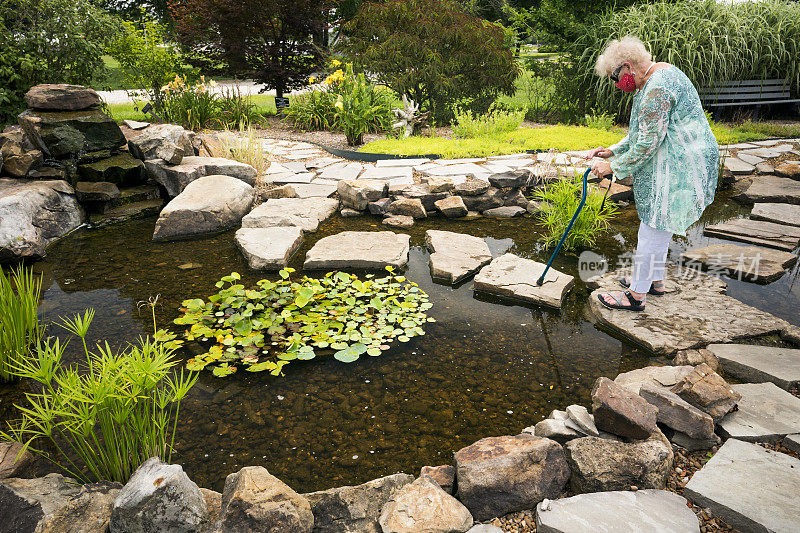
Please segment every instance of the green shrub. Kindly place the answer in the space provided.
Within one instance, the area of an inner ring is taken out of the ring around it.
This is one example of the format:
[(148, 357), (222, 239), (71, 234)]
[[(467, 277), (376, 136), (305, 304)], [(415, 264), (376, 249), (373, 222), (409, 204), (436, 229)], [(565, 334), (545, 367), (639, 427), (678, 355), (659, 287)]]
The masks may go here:
[(519, 69), (502, 27), (465, 13), (460, 5), (450, 0), (389, 0), (385, 2), (370, 2), (362, 4), (354, 18), (345, 24), (341, 48), (353, 61), (359, 71), (374, 73), (379, 81), (400, 95), (406, 94), (428, 112), (439, 125), (453, 120), (453, 105), (459, 105), (475, 113), (484, 113), (500, 94), (512, 94)]
[(262, 122), (264, 117), (251, 96), (242, 96), (241, 90), (238, 86), (233, 88), (226, 88), (222, 90), (218, 97), (217, 102), (219, 114), (218, 120), (223, 126), (232, 127), (255, 124)]
[[(26, 393), (27, 405), (16, 405), (22, 420), (10, 423), (8, 431), (0, 433), (3, 439), (24, 443), (25, 448), (44, 457), (60, 467), (69, 475), (85, 483), (107, 480), (125, 483), (138, 466), (150, 457), (158, 457), (166, 462), (170, 462), (181, 401), (197, 379), (197, 375), (173, 372), (177, 362), (173, 356), (178, 340), (162, 331), (157, 331), (153, 339), (145, 338), (116, 352), (106, 343), (89, 350), (85, 338), (94, 314), (90, 309), (82, 316), (60, 322), (62, 327), (80, 338), (87, 363), (83, 368), (63, 365), (63, 356), (66, 345), (57, 340), (48, 339), (40, 343), (29, 357), (16, 365), (15, 376), (39, 382), (42, 392)], [(50, 453), (38, 447), (41, 440), (51, 449)]]
[(198, 130), (206, 126), (213, 120), (219, 117), (218, 97), (213, 90), (216, 84), (213, 80), (206, 82), (203, 77), (195, 83), (187, 83), (186, 79), (176, 75), (174, 80), (165, 86), (161, 93), (161, 108), (162, 116), (166, 121), (183, 125), (191, 129)]
[(288, 108), (284, 109), (285, 122), (299, 128), (306, 130), (328, 130), (335, 129), (335, 104), (338, 96), (328, 90), (315, 90), (297, 96)]
[(486, 135), (490, 135), (513, 131), (520, 127), (525, 117), (525, 110), (505, 110), (493, 105), (486, 114), (476, 116), (471, 111), (467, 110), (455, 109), (455, 115), (456, 123), (453, 129), (457, 136), (464, 138), (472, 138)]
[(41, 278), (34, 275), (32, 269), (21, 267), (11, 271), (8, 277), (0, 267), (0, 381), (9, 381), (15, 378), (13, 371), (15, 367), (28, 353), (31, 347), (38, 344), (41, 334), (38, 317), (37, 310), (41, 292)]
[[(582, 173), (576, 173), (572, 179), (568, 177), (558, 180), (535, 192), (534, 200), (541, 203), (541, 209), (538, 216), (548, 232), (543, 242), (548, 246), (557, 244), (579, 205), (582, 193)], [(589, 187), (586, 202), (563, 245), (563, 249), (571, 249), (594, 244), (598, 236), (609, 227), (610, 220), (617, 214), (618, 210), (612, 202), (606, 201), (605, 206), (600, 210), (603, 201), (604, 191)]]
[(604, 112), (599, 112), (593, 109), (592, 112), (584, 116), (584, 123), (587, 127), (609, 131), (612, 129), (615, 123), (614, 116)]

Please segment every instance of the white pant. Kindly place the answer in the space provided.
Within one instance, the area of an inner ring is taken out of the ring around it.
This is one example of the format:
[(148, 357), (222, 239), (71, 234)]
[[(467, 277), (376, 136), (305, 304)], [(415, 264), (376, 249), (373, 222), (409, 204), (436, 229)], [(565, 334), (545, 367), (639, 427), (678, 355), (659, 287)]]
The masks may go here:
[(647, 293), (650, 289), (653, 281), (658, 281), (663, 279), (669, 244), (672, 237), (671, 232), (656, 229), (640, 222), (637, 249), (634, 259), (630, 290), (637, 293)]

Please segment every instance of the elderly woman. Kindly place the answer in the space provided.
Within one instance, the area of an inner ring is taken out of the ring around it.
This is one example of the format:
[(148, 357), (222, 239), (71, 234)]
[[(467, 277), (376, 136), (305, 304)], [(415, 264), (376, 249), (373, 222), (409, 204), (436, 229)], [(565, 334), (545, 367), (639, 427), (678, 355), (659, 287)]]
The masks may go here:
[(589, 153), (588, 158), (598, 157), (605, 160), (592, 164), (592, 171), (597, 177), (613, 173), (616, 179), (632, 177), (634, 198), (640, 221), (637, 246), (631, 278), (620, 278), (620, 284), (628, 290), (598, 295), (606, 308), (644, 311), (646, 295), (660, 296), (664, 294), (663, 276), (668, 249), (672, 234), (685, 235), (687, 228), (699, 219), (705, 208), (713, 201), (717, 183), (719, 156), (717, 143), (701, 105), (696, 89), (682, 71), (667, 63), (653, 61), (650, 53), (637, 37), (627, 36), (622, 39), (611, 41), (597, 60), (596, 71), (599, 75), (611, 77), (617, 88), (627, 93), (634, 92), (628, 135), (618, 143), (608, 148), (598, 147)]

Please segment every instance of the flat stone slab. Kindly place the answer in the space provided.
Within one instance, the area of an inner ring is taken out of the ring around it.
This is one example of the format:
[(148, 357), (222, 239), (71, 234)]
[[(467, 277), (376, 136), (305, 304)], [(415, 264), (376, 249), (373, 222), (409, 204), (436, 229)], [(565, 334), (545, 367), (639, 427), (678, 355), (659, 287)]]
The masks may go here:
[(320, 223), (334, 214), (338, 209), (339, 201), (334, 199), (320, 198), (282, 198), (278, 199), (269, 199), (254, 209), (242, 219), (242, 228), (258, 228), (296, 226), (307, 232), (312, 232), (316, 231)]
[(742, 399), (738, 403), (738, 410), (726, 415), (718, 425), (723, 436), (748, 441), (763, 441), (772, 442), (777, 441), (789, 434), (800, 433), (800, 399), (772, 383), (759, 383), (757, 384), (742, 384), (732, 385), (733, 389), (742, 395)]
[(293, 188), (299, 198), (328, 198), (336, 192), (337, 188), (336, 184), (332, 183), (328, 183), (324, 184), (320, 183), (314, 183), (321, 181), (318, 177), (316, 181), (309, 184), (292, 184)]
[(795, 205), (780, 203), (756, 203), (751, 212), (750, 217), (755, 220), (763, 220), (786, 225), (800, 226), (800, 205)]
[(286, 227), (252, 228), (242, 228), (237, 231), (234, 236), (236, 244), (248, 262), (250, 268), (257, 270), (279, 270), (286, 267), (288, 260), (301, 244), (303, 239), (303, 232), (301, 228), (296, 226)]
[(382, 269), (389, 265), (398, 268), (404, 267), (408, 261), (409, 246), (410, 236), (403, 234), (398, 234), (387, 231), (366, 232), (360, 231), (346, 231), (319, 240), (307, 253), (304, 265), (304, 269), (341, 269), (345, 268), (360, 269)]
[(426, 168), (422, 171), (424, 175), (439, 176), (465, 175), (470, 174), (485, 175), (489, 172), (482, 167), (474, 163), (466, 163), (446, 165), (440, 165), (435, 163), (431, 166)]
[(718, 357), (721, 368), (727, 374), (745, 382), (756, 383), (771, 382), (786, 390), (800, 383), (800, 349), (796, 349), (738, 344), (712, 344), (706, 347)]
[(800, 491), (800, 460), (783, 453), (767, 450), (757, 445), (730, 439), (718, 451), (692, 478), (683, 491), (687, 498), (701, 507), (708, 508), (734, 529), (744, 532), (796, 532), (800, 523), (800, 508), (797, 504), (797, 498)]
[(617, 278), (630, 274), (626, 269), (611, 272), (592, 279), (587, 283), (596, 288), (589, 297), (591, 309), (598, 323), (615, 331), (631, 341), (659, 354), (666, 355), (682, 350), (701, 347), (711, 343), (726, 343), (741, 339), (791, 330), (791, 325), (771, 314), (747, 305), (725, 294), (726, 284), (720, 279), (701, 272), (693, 272), (689, 277), (670, 266), (667, 270), (665, 283), (666, 297), (647, 299), (645, 311), (640, 313), (609, 309), (602, 305), (598, 298), (598, 294), (621, 290)]
[(729, 171), (734, 175), (750, 174), (755, 171), (754, 165), (746, 162), (733, 156), (728, 156), (724, 161), (724, 165), (725, 169)]
[(782, 444), (784, 447), (796, 453), (800, 454), (800, 434), (796, 434), (792, 435), (788, 435), (783, 439)]
[(680, 495), (664, 490), (647, 489), (636, 491), (614, 491), (583, 494), (538, 504), (536, 512), (537, 533), (605, 533), (632, 532), (687, 533), (700, 531), (697, 515), (688, 507), (686, 499)]
[(389, 167), (375, 167), (369, 166), (364, 171), (358, 179), (373, 179), (386, 180), (398, 178), (413, 178), (413, 170), (411, 166)]
[(364, 168), (361, 163), (356, 163), (348, 162), (346, 163), (338, 163), (327, 166), (321, 170), (318, 177), (324, 179), (340, 180), (345, 179), (351, 180), (357, 178)]
[(755, 178), (746, 191), (740, 197), (746, 202), (769, 202), (786, 203), (800, 205), (800, 181), (795, 180), (788, 178), (782, 178), (771, 176), (760, 176)]
[(704, 227), (703, 235), (761, 245), (782, 250), (791, 251), (800, 244), (800, 227), (782, 225), (770, 222), (747, 219), (731, 219), (723, 223)]
[(312, 172), (302, 172), (298, 173), (290, 172), (285, 173), (270, 175), (270, 181), (276, 184), (296, 183), (300, 184), (302, 183), (306, 184), (312, 182), (316, 176), (316, 174)]
[(405, 159), (385, 159), (376, 161), (376, 167), (379, 168), (402, 167), (411, 167), (424, 164), (430, 162), (430, 159), (426, 158), (407, 158)]
[(787, 269), (791, 268), (797, 261), (797, 256), (793, 253), (761, 247), (736, 245), (732, 244), (713, 244), (705, 247), (687, 251), (681, 255), (684, 267), (688, 268), (701, 267), (713, 274), (726, 274), (736, 279), (760, 282), (771, 282), (783, 276)]
[(446, 280), (453, 284), (460, 282), (470, 276), (492, 260), (492, 254), (484, 239), (470, 235), (446, 231), (434, 230), (428, 230), (425, 235), (427, 247), (431, 253), (429, 263), (432, 277)]
[(488, 293), (503, 297), (557, 308), (561, 307), (565, 295), (575, 282), (573, 277), (550, 268), (542, 286), (537, 286), (536, 282), (541, 275), (546, 265), (533, 260), (525, 259), (510, 253), (507, 253), (495, 259), (487, 266), (482, 269), (475, 278), (474, 290)]

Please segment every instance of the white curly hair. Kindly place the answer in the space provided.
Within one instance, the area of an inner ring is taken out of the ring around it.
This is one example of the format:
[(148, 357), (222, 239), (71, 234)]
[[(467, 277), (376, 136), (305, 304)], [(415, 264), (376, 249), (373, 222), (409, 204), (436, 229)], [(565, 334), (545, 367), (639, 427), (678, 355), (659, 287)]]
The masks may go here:
[(619, 40), (612, 40), (606, 46), (603, 52), (598, 58), (595, 67), (596, 75), (603, 76), (608, 76), (618, 67), (624, 62), (629, 62), (633, 65), (639, 67), (643, 67), (649, 63), (652, 59), (652, 55), (642, 41), (638, 38), (632, 35), (628, 35)]

